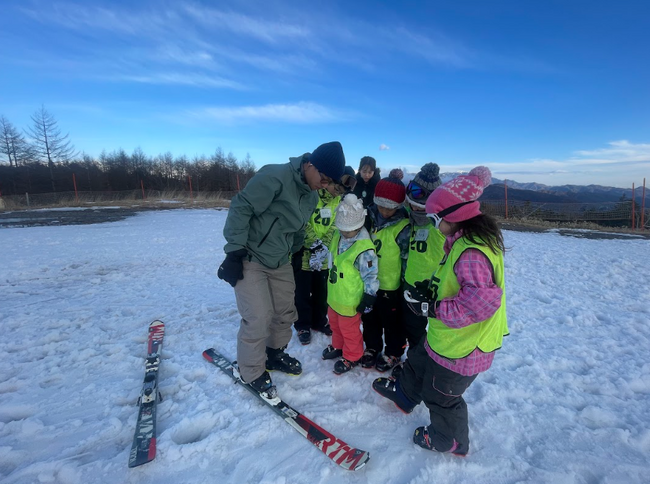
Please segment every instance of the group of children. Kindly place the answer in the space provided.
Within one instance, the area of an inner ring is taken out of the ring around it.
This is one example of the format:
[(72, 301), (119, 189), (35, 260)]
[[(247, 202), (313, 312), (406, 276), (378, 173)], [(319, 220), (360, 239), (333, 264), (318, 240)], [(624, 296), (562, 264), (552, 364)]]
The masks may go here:
[[(334, 372), (340, 376), (358, 365), (384, 372), (392, 370), (390, 378), (377, 378), (372, 386), (380, 395), (393, 401), (400, 410), (408, 414), (422, 401), (429, 409), (432, 424), (415, 429), (413, 441), (423, 448), (465, 456), (469, 448), (467, 407), (462, 395), (479, 373), (488, 369), (507, 332), (503, 262), (504, 245), (501, 233), (494, 219), (480, 212), (479, 197), (492, 180), (490, 170), (481, 166), (442, 185), (437, 164), (427, 163), (406, 187), (402, 182), (403, 174), (398, 168), (376, 183), (371, 203), (367, 206), (353, 193), (342, 195), (320, 190), (320, 201), (307, 232), (301, 264), (296, 277), (296, 301), (299, 317), (296, 327), (301, 344), (311, 343), (311, 328), (332, 335), (332, 341), (322, 353), (323, 360), (335, 359)], [(408, 352), (405, 362), (401, 361), (407, 346)]]
[[(469, 446), (467, 408), (462, 396), (479, 373), (488, 369), (507, 331), (503, 253), (503, 238), (495, 220), (481, 212), (478, 199), (491, 181), (490, 170), (481, 166), (442, 184), (437, 164), (427, 163), (405, 188), (400, 170), (395, 170), (381, 180), (373, 157), (363, 157), (357, 175), (346, 163), (341, 144), (335, 140), (318, 146), (313, 152), (290, 158), (289, 163), (264, 166), (232, 201), (224, 229), (226, 257), (218, 268), (218, 277), (234, 288), (241, 322), (237, 338), (237, 371), (242, 381), (270, 402), (277, 398), (277, 390), (268, 372), (274, 370), (298, 376), (303, 370), (299, 360), (285, 352), (295, 324), (301, 344), (310, 344), (313, 329), (333, 336), (321, 357), (335, 360), (334, 373), (344, 374), (358, 365), (384, 372), (391, 370), (391, 377), (374, 379), (373, 389), (408, 414), (422, 401), (430, 411), (431, 424), (416, 429), (412, 441), (426, 449), (466, 456)], [(407, 358), (401, 360), (408, 345)]]

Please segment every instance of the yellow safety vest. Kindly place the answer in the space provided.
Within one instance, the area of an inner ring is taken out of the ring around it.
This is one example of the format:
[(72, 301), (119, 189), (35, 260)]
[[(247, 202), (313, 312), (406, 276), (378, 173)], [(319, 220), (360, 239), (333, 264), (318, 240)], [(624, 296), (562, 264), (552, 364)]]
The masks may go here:
[(507, 322), (503, 254), (499, 251), (497, 255), (487, 246), (470, 243), (467, 239), (461, 238), (455, 241), (446, 259), (441, 262), (431, 281), (431, 288), (437, 301), (457, 295), (460, 289), (460, 285), (454, 272), (454, 266), (463, 252), (470, 248), (479, 250), (486, 255), (492, 265), (496, 285), (502, 289), (501, 305), (494, 315), (484, 321), (461, 328), (450, 328), (437, 318), (428, 318), (428, 325), (427, 340), (432, 350), (446, 358), (455, 359), (466, 357), (477, 348), (486, 353), (501, 348), (503, 336), (509, 334)]
[(412, 227), (410, 241), (408, 259), (404, 278), (406, 283), (411, 286), (415, 286), (415, 283), (426, 280), (430, 280), (432, 275), (443, 258), (445, 254), (444, 249), (445, 236), (437, 229), (433, 225), (430, 224), (423, 226)]
[(397, 237), (409, 222), (406, 217), (398, 222), (381, 229), (372, 231), (371, 235), (375, 248), (378, 259), (378, 279), (380, 284), (379, 288), (386, 291), (394, 291), (400, 287), (401, 277), (402, 260), (400, 256), (400, 248), (397, 242)]
[(333, 261), (329, 272), (327, 302), (334, 311), (343, 316), (353, 316), (357, 313), (356, 308), (360, 304), (364, 291), (364, 283), (357, 268), (353, 265), (360, 254), (369, 250), (374, 250), (373, 242), (369, 239), (358, 240), (342, 253), (338, 255), (338, 247), (341, 234), (337, 231), (332, 240), (330, 247), (330, 251)]

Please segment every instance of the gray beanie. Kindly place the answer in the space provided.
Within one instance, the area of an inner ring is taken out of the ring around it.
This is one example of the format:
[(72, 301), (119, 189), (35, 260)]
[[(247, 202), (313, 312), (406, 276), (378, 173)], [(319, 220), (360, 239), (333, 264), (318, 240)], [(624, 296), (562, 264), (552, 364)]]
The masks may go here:
[(435, 163), (427, 163), (422, 167), (420, 171), (413, 180), (414, 182), (431, 193), (441, 184), (441, 180), (439, 176), (439, 166)]

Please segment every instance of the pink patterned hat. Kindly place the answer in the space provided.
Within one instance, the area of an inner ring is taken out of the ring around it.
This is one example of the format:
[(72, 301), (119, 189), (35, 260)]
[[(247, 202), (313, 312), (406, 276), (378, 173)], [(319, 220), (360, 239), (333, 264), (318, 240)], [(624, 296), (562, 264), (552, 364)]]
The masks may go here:
[(435, 213), (448, 222), (456, 223), (470, 219), (481, 214), (479, 198), (485, 189), (491, 182), (491, 172), (487, 167), (478, 166), (465, 175), (461, 175), (439, 186), (426, 200), (426, 213)]

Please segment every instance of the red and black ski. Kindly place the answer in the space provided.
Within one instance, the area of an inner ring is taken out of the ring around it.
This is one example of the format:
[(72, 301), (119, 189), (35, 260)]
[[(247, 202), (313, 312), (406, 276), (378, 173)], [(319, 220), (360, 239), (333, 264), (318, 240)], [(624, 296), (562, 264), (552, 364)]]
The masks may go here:
[(347, 470), (357, 470), (363, 467), (369, 459), (369, 453), (360, 449), (352, 448), (346, 443), (322, 428), (278, 398), (271, 400), (265, 398), (257, 391), (242, 381), (233, 371), (233, 363), (212, 348), (203, 352), (204, 358), (218, 367), (235, 381), (240, 384), (273, 410), (279, 416), (338, 465)]
[(141, 394), (138, 401), (139, 411), (133, 443), (129, 459), (129, 467), (135, 467), (149, 462), (155, 458), (156, 452), (156, 405), (161, 396), (157, 389), (158, 377), (158, 372), (161, 356), (164, 333), (164, 325), (162, 321), (156, 320), (149, 325), (148, 346), (145, 368), (145, 376)]

